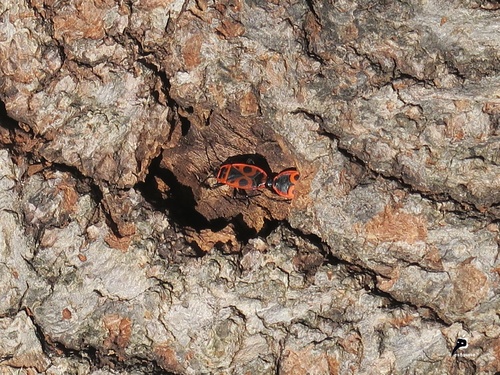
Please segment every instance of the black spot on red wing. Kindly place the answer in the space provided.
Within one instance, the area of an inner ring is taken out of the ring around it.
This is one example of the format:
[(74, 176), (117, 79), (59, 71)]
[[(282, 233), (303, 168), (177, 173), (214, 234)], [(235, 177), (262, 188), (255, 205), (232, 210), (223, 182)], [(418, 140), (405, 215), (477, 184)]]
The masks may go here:
[(248, 189), (248, 186), (252, 184), (251, 183), (247, 178), (241, 177), (243, 178), (238, 179), (237, 183), (239, 188), (244, 189)]
[(217, 176), (217, 181), (222, 184), (225, 184), (236, 189), (254, 190), (264, 188), (267, 181), (267, 173), (259, 167), (242, 163), (237, 163), (233, 164), (226, 164), (220, 167)]
[(231, 184), (237, 184), (238, 179), (242, 178), (244, 176), (239, 169), (234, 167), (235, 166), (230, 166), (229, 172), (227, 176), (227, 182), (231, 187)]
[(232, 165), (229, 172), (226, 183), (229, 186), (237, 188), (244, 189), (248, 190), (261, 188), (267, 179), (267, 174), (261, 172), (259, 168), (255, 168), (251, 166), (249, 166), (250, 171), (252, 174), (243, 173), (246, 167), (241, 165)]
[(256, 178), (260, 175), (265, 175), (267, 179), (267, 174), (260, 168), (255, 166), (249, 165), (240, 165), (238, 166), (242, 174), (248, 177), (252, 178)]
[(238, 165), (238, 169), (239, 168), (243, 176), (251, 180), (251, 184), (250, 182), (246, 189), (256, 189), (263, 188), (267, 180), (267, 174), (261, 168), (251, 165)]
[(243, 173), (246, 175), (251, 176), (256, 173), (256, 168), (255, 168), (251, 166), (244, 166), (243, 169)]

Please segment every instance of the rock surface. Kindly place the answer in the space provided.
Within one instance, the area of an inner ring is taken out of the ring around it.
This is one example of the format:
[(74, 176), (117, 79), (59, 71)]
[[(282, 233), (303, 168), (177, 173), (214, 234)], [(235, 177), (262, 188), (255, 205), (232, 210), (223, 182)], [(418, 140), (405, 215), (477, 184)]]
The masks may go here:
[[(500, 7), (496, 1), (476, 0), (426, 2), (312, 1), (89, 1), (6, 0), (0, 6), (0, 147), (0, 374), (127, 374), (160, 373), (187, 374), (393, 374), (420, 373), (493, 374), (500, 371), (500, 227)], [(221, 163), (233, 156), (263, 161), (269, 174), (296, 166), (301, 175), (293, 201), (284, 200), (267, 188), (236, 200), (227, 186), (215, 188), (214, 173)], [(452, 353), (458, 338), (466, 338), (468, 346)]]

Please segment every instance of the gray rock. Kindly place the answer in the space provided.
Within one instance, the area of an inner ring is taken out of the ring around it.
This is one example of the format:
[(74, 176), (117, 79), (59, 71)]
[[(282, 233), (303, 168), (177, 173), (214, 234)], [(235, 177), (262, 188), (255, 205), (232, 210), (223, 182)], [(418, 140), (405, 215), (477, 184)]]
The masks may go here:
[[(0, 6), (0, 95), (3, 105), (0, 122), (0, 372), (34, 374), (134, 374), (166, 372), (180, 374), (312, 374), (495, 373), (499, 371), (499, 302), (500, 132), (498, 7), (495, 1), (373, 2), (180, 1), (166, 2), (31, 2), (6, 0)], [(269, 176), (293, 166), (301, 173), (294, 200), (286, 201), (266, 188), (244, 199), (232, 199), (230, 186), (215, 187), (215, 172), (220, 164), (234, 155), (242, 155), (245, 163), (263, 159)], [(452, 355), (457, 338), (465, 338), (469, 344)]]

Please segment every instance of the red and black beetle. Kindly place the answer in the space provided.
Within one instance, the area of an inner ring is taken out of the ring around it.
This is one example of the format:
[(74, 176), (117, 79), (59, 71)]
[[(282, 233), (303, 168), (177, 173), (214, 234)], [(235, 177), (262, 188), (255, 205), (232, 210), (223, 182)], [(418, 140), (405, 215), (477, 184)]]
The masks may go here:
[(266, 186), (270, 188), (277, 194), (282, 197), (289, 199), (293, 199), (295, 194), (295, 185), (299, 179), (300, 175), (298, 171), (294, 168), (290, 168), (282, 171), (273, 177), (268, 179)]
[(255, 165), (246, 163), (229, 163), (221, 165), (216, 175), (218, 185), (222, 185), (224, 184), (236, 189), (249, 190), (257, 190), (266, 187), (268, 179), (268, 174), (261, 168)]
[(279, 196), (289, 199), (294, 199), (295, 185), (299, 179), (300, 175), (296, 168), (289, 168), (284, 170), (277, 174), (272, 173), (268, 164), (264, 157), (258, 154), (246, 154), (244, 155), (238, 155), (228, 158), (219, 168), (216, 173), (217, 186), (226, 185), (235, 189), (235, 194), (237, 191), (256, 190), (268, 188)]

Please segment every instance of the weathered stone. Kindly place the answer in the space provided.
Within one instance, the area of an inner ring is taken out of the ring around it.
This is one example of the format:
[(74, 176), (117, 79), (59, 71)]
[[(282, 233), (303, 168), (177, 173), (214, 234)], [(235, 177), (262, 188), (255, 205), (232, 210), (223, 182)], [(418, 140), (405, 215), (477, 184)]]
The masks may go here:
[(45, 354), (35, 332), (35, 328), (32, 322), (25, 312), (20, 312), (13, 318), (0, 318), (0, 358), (2, 358), (2, 362), (1, 366), (7, 366), (13, 368), (29, 368), (34, 369), (39, 372), (45, 371), (50, 364), (50, 360)]
[[(500, 132), (498, 7), (494, 1), (415, 2), (325, 1), (137, 1), (126, 3), (107, 1), (6, 1), (0, 5), (0, 146), (0, 355), (0, 372), (63, 374), (217, 373), (224, 374), (472, 373), (489, 374), (500, 371), (499, 304)], [(295, 199), (286, 202), (267, 188), (234, 200), (229, 186), (215, 188), (214, 174), (221, 163), (234, 156), (263, 163), (269, 176), (293, 166), (300, 172)], [(469, 344), (452, 355), (457, 338), (465, 338)]]

